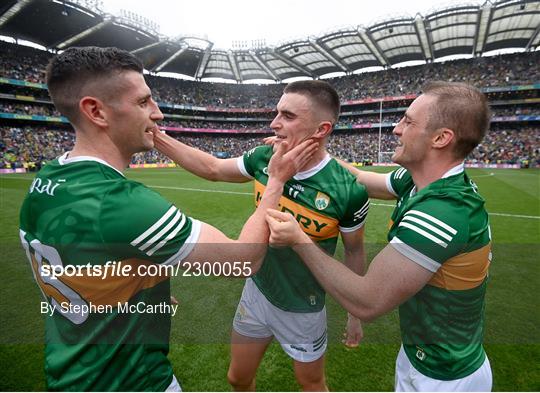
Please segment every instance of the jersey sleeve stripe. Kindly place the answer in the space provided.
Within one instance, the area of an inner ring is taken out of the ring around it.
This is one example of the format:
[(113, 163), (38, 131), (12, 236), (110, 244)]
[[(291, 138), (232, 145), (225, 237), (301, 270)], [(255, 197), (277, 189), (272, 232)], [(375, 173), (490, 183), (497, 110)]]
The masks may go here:
[(434, 273), (440, 268), (441, 264), (425, 255), (416, 250), (402, 241), (398, 237), (394, 237), (389, 243), (400, 253), (411, 260), (430, 271)]
[(386, 179), (386, 186), (388, 191), (393, 195), (397, 197), (398, 195), (397, 193), (392, 186), (391, 181), (392, 173), (394, 172), (391, 172), (387, 174)]
[(250, 179), (254, 179), (254, 177), (249, 174), (245, 166), (244, 162), (244, 158), (243, 156), (239, 156), (236, 160), (237, 160), (237, 166), (242, 175)]
[(164, 262), (163, 264), (168, 265), (175, 265), (181, 262), (188, 255), (189, 255), (195, 246), (199, 238), (201, 230), (201, 222), (195, 219), (190, 218), (192, 222), (192, 226), (191, 233), (177, 253)]
[(424, 218), (436, 224), (447, 231), (453, 235), (457, 234), (457, 230), (456, 230), (440, 220), (430, 215), (420, 211), (416, 210), (409, 210), (405, 215), (413, 214), (420, 217)]
[(399, 225), (399, 227), (403, 227), (408, 228), (421, 235), (439, 245), (444, 248), (445, 248), (449, 245), (447, 243), (416, 226), (402, 221)]
[(156, 244), (151, 250), (147, 252), (147, 255), (150, 256), (154, 254), (155, 252), (161, 248), (179, 232), (183, 227), (186, 221), (186, 216), (182, 214), (182, 218), (181, 222), (177, 225), (175, 229), (168, 234), (166, 238)]
[(443, 238), (448, 241), (452, 241), (453, 237), (442, 231), (430, 224), (420, 219), (413, 216), (407, 215), (405, 215), (402, 221), (410, 221), (415, 223), (428, 229)]
[(145, 243), (141, 246), (138, 248), (142, 251), (146, 251), (145, 250), (153, 245), (160, 239), (177, 223), (181, 216), (185, 216), (178, 210), (177, 210), (175, 215), (172, 220), (170, 220), (168, 224), (155, 235)]
[(177, 209), (175, 206), (171, 206), (171, 207), (161, 218), (142, 234), (131, 242), (131, 245), (136, 246), (143, 240), (148, 237), (160, 227)]

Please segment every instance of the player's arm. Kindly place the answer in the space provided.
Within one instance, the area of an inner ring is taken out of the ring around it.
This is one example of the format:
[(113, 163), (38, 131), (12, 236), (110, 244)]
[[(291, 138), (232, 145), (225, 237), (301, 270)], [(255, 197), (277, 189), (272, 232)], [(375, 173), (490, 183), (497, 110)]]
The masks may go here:
[[(354, 232), (341, 232), (341, 236), (344, 244), (344, 265), (348, 267), (352, 272), (361, 276), (364, 275), (365, 269), (365, 259), (364, 234), (364, 226)], [(360, 319), (349, 312), (347, 317), (347, 321), (344, 342), (347, 347), (357, 347), (363, 337), (363, 331)]]
[(352, 314), (364, 321), (369, 321), (388, 312), (411, 297), (425, 286), (432, 277), (433, 273), (400, 253), (390, 243), (373, 260), (364, 277), (352, 272), (319, 249), (298, 227), (297, 223), (286, 214), (271, 209), (266, 216), (271, 230), (270, 244), (291, 245), (327, 292)]
[(317, 148), (317, 143), (309, 139), (285, 154), (288, 144), (282, 143), (270, 160), (268, 168), (270, 176), (261, 201), (258, 207), (246, 222), (243, 227), (238, 240), (232, 240), (227, 237), (219, 230), (207, 224), (202, 224), (200, 235), (197, 242), (192, 251), (185, 260), (188, 263), (194, 261), (210, 261), (220, 263), (228, 263), (235, 261), (250, 262), (251, 274), (256, 273), (259, 269), (266, 252), (270, 232), (266, 223), (265, 216), (268, 208), (277, 208), (279, 200), (282, 195), (284, 184), (289, 179), (310, 159)]
[(395, 199), (396, 195), (389, 191), (387, 184), (387, 178), (388, 174), (383, 174), (360, 170), (352, 165), (340, 159), (336, 158), (337, 162), (346, 169), (354, 176), (356, 177), (358, 182), (366, 186), (369, 197), (388, 200), (389, 199)]
[(207, 153), (187, 145), (175, 139), (160, 131), (154, 132), (154, 141), (156, 149), (170, 158), (183, 168), (196, 175), (211, 181), (244, 182), (251, 180), (250, 178), (243, 175), (238, 167), (236, 158), (228, 159), (219, 159)]

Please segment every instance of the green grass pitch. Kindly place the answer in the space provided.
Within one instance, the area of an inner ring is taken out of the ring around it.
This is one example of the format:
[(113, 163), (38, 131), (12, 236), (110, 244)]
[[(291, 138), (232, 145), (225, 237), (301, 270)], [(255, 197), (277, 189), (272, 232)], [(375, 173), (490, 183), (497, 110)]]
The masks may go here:
[[(485, 344), (494, 374), (494, 391), (540, 391), (540, 310), (539, 306), (540, 274), (540, 170), (514, 170), (470, 169), (469, 174), (477, 183), (490, 213), (494, 247), (487, 298)], [(18, 239), (18, 212), (33, 175), (2, 175), (0, 179), (1, 226), (0, 345), (0, 390), (44, 390), (43, 352), (44, 318), (39, 311), (40, 294)], [(172, 292), (180, 300), (180, 308), (173, 320), (170, 359), (185, 391), (230, 391), (226, 378), (229, 356), (227, 341), (233, 316), (243, 283), (242, 279), (177, 277), (172, 279)], [(397, 316), (395, 311), (364, 327), (365, 340), (357, 350), (347, 350), (340, 342), (345, 320), (345, 312), (332, 300), (328, 298), (329, 338), (326, 366), (328, 385), (333, 391), (393, 391), (394, 360), (400, 344)], [(128, 170), (126, 175), (155, 189), (189, 215), (213, 224), (230, 237), (236, 237), (242, 225), (253, 210), (252, 184), (211, 183), (197, 178), (179, 169)], [(257, 377), (257, 389), (263, 391), (294, 391), (300, 388), (295, 382), (290, 360), (277, 344), (273, 344), (264, 358)], [(366, 228), (369, 260), (385, 242), (386, 228), (392, 208), (390, 202), (373, 200)]]

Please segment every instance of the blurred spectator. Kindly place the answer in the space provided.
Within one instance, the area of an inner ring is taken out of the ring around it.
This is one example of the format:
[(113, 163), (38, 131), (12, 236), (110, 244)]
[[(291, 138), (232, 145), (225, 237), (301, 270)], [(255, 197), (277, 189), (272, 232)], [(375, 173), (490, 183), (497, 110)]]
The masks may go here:
[[(0, 163), (13, 166), (17, 163), (21, 165), (26, 162), (41, 163), (55, 158), (73, 147), (74, 133), (70, 131), (41, 128), (0, 127)], [(483, 163), (518, 164), (526, 159), (533, 166), (540, 166), (540, 135), (533, 126), (520, 129), (495, 129), (489, 132), (485, 139), (472, 153), (468, 159), (467, 163)], [(328, 149), (331, 154), (350, 162), (362, 163), (379, 161), (379, 134), (377, 130), (365, 131), (335, 131), (329, 138)], [(220, 157), (233, 157), (241, 155), (252, 148), (261, 144), (264, 137), (272, 134), (254, 135), (227, 135), (170, 133), (176, 138), (190, 145)], [(396, 137), (388, 130), (381, 133), (381, 149), (383, 161), (388, 162), (396, 146)], [(156, 151), (137, 154), (132, 160), (132, 164), (151, 163), (171, 163), (169, 159)]]
[[(429, 80), (441, 80), (467, 82), (479, 87), (518, 85), (540, 82), (540, 51), (513, 54), (457, 60), (384, 70), (380, 71), (356, 74), (335, 78), (329, 80), (338, 91), (343, 101), (372, 97), (393, 96), (418, 93), (422, 85)], [(229, 108), (274, 108), (282, 93), (284, 84), (257, 85), (253, 84), (233, 84), (201, 82), (145, 75), (157, 102), (164, 103)], [(8, 78), (44, 83), (44, 70), (51, 54), (44, 51), (0, 41), (0, 76)]]
[[(269, 127), (273, 112), (220, 112), (218, 108), (274, 109), (282, 93), (284, 84), (255, 85), (197, 82), (146, 75), (156, 100), (161, 103), (211, 107), (212, 111), (170, 109), (162, 107), (166, 117), (161, 125), (171, 127), (228, 130), (238, 130), (240, 134), (219, 134), (171, 133), (186, 143), (221, 157), (237, 156), (261, 143), (263, 135), (255, 133), (272, 133)], [(372, 97), (395, 96), (418, 93), (425, 81), (437, 79), (468, 82), (480, 87), (522, 85), (540, 82), (540, 51), (428, 64), (346, 76), (329, 80), (338, 90), (343, 101)], [(375, 162), (379, 160), (379, 144), (383, 159), (387, 161), (395, 147), (395, 140), (388, 126), (384, 128), (379, 142), (379, 133), (374, 129), (349, 129), (359, 124), (380, 123), (377, 104), (347, 106), (330, 139), (328, 149), (332, 154), (351, 162)], [(65, 129), (52, 129), (41, 126), (2, 126), (0, 128), (0, 167), (22, 167), (31, 162), (40, 163), (54, 158), (73, 147), (74, 133)], [(540, 166), (540, 138), (537, 126), (503, 123), (494, 123), (492, 130), (467, 160), (473, 163), (517, 163), (528, 161), (531, 166)], [(0, 77), (43, 83), (45, 68), (51, 53), (0, 41)], [(0, 112), (29, 115), (60, 116), (51, 104), (9, 99), (19, 94), (49, 100), (46, 90), (0, 83), (0, 90), (4, 95), (0, 103)], [(493, 105), (492, 109), (495, 117), (540, 115), (539, 105), (534, 103), (538, 96), (538, 90), (531, 89), (519, 92), (518, 99), (531, 98), (530, 103), (518, 105)], [(386, 102), (382, 119), (383, 123), (396, 123), (402, 115), (401, 110), (390, 110), (409, 106), (407, 101)], [(135, 155), (132, 163), (169, 163), (169, 159), (154, 151)], [(516, 98), (516, 92), (500, 92), (494, 100), (502, 101)]]

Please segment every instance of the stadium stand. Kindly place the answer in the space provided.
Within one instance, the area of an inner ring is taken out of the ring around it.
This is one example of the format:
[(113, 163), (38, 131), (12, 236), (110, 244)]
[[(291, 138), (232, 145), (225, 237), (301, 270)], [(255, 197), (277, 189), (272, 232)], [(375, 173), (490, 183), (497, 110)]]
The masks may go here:
[[(330, 80), (342, 97), (342, 114), (329, 143), (330, 153), (348, 161), (368, 165), (389, 159), (384, 153), (392, 151), (396, 142), (390, 131), (426, 80), (434, 79), (469, 82), (482, 87), (490, 99), (494, 116), (490, 132), (483, 143), (470, 155), (468, 162), (473, 165), (493, 164), (523, 166), (540, 166), (540, 140), (538, 129), (540, 118), (540, 66), (540, 52), (528, 52), (513, 54), (436, 63), (347, 76)], [(234, 157), (260, 143), (263, 137), (272, 134), (269, 125), (274, 114), (273, 109), (283, 89), (284, 84), (258, 85), (239, 85), (188, 81), (147, 75), (148, 82), (165, 116), (161, 126), (171, 134), (185, 142), (220, 157)], [(44, 69), (51, 53), (0, 41), (0, 96), (1, 168), (26, 168), (30, 170), (68, 150), (73, 142), (73, 133), (67, 120), (54, 109), (43, 83)], [(135, 156), (132, 164), (159, 163), (171, 163), (156, 151)]]

